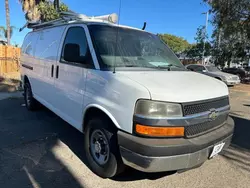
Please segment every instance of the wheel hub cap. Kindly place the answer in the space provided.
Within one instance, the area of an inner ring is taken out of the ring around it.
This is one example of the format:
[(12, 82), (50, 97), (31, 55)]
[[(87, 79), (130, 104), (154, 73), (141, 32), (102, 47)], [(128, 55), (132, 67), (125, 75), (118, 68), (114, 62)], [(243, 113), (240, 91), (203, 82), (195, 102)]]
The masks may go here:
[(100, 153), (101, 151), (101, 146), (99, 142), (97, 140), (95, 143), (95, 149), (96, 153)]
[(108, 141), (105, 134), (100, 130), (95, 130), (91, 133), (90, 138), (90, 150), (91, 154), (94, 159), (99, 165), (103, 165), (106, 164), (109, 158), (110, 150), (109, 146)]

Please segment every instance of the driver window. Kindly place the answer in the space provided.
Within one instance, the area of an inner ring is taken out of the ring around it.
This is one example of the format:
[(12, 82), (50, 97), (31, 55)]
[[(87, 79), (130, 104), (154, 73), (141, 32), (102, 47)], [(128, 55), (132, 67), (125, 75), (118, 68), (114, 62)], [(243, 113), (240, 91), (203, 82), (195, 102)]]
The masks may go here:
[(82, 60), (86, 60), (86, 58), (88, 55), (88, 45), (85, 32), (83, 28), (81, 27), (72, 27), (68, 29), (63, 46), (63, 48), (61, 58), (62, 61), (67, 62), (64, 58), (64, 54), (65, 46), (68, 45), (77, 45), (79, 48), (79, 60), (76, 61), (78, 62), (71, 62), (74, 63), (82, 63), (86, 64), (86, 62)]

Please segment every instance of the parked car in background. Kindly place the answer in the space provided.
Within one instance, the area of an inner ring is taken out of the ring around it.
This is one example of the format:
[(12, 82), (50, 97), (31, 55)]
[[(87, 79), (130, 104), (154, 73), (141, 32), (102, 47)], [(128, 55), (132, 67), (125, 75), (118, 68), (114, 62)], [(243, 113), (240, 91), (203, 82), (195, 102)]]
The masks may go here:
[(242, 82), (246, 83), (250, 83), (250, 67), (248, 66), (244, 67), (244, 68), (246, 75), (242, 80)]
[(250, 67), (245, 67), (245, 69), (244, 67), (245, 71), (247, 71), (248, 74), (250, 74)]
[(250, 77), (250, 73), (249, 68), (244, 68), (246, 69), (240, 68), (225, 68), (221, 71), (232, 74), (239, 76), (241, 80), (243, 80), (248, 77)]
[(198, 64), (190, 64), (192, 65), (187, 65), (186, 68), (192, 71), (198, 72), (215, 78), (220, 80), (227, 84), (229, 86), (235, 85), (240, 83), (240, 77), (232, 74), (225, 73), (219, 70), (217, 67), (209, 65), (209, 66), (202, 65)]

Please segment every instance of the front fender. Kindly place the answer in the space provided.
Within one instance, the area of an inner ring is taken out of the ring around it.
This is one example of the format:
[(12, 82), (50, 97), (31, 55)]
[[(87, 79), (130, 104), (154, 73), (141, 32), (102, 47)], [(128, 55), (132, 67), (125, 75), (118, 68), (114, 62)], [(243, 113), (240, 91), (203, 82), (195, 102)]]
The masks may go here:
[[(118, 129), (122, 129), (121, 128), (117, 121), (111, 113), (111, 112), (108, 111), (108, 110), (101, 106), (97, 104), (90, 104), (86, 106), (83, 113), (83, 121), (84, 123), (85, 116), (87, 111), (91, 108), (96, 108), (100, 110), (107, 115)], [(83, 127), (85, 126), (83, 123)]]

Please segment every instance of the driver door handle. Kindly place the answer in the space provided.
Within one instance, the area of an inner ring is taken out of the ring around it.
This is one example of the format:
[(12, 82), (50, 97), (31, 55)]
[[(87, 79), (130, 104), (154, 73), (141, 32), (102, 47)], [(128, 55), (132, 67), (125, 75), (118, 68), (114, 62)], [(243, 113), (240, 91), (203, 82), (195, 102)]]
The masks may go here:
[(53, 77), (54, 73), (54, 65), (52, 65), (51, 72), (51, 77)]
[(58, 80), (59, 74), (59, 66), (57, 64), (56, 69), (56, 77)]

